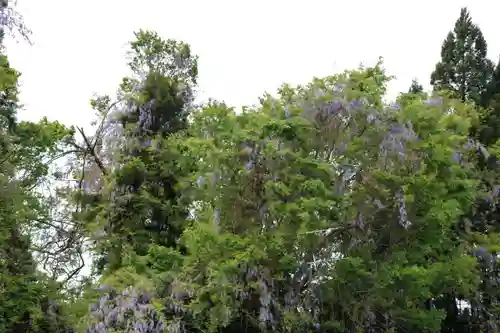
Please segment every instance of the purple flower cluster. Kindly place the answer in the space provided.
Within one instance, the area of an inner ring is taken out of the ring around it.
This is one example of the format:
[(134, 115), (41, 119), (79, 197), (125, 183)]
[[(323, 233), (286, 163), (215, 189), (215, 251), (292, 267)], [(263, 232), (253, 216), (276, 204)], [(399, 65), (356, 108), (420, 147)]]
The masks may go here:
[[(349, 101), (347, 97), (342, 94), (338, 94), (329, 102), (321, 101), (308, 102), (300, 106), (303, 111), (302, 116), (311, 120), (322, 122), (338, 116), (342, 118), (349, 118), (353, 112), (362, 108), (367, 103), (361, 99), (354, 99)], [(288, 118), (290, 115), (284, 115)]]
[(476, 257), (479, 261), (487, 265), (494, 271), (497, 261), (499, 258), (498, 254), (489, 252), (486, 248), (482, 247), (478, 247), (472, 251), (472, 256)]
[[(244, 169), (251, 169), (255, 166), (258, 161), (258, 156), (260, 152), (261, 152), (268, 141), (265, 138), (259, 146), (252, 142), (253, 143), (245, 143), (244, 142), (243, 147), (248, 153), (248, 161), (244, 164)], [(272, 140), (272, 137), (269, 138)]]
[(443, 99), (441, 98), (431, 98), (429, 99), (424, 101), (424, 104), (431, 106), (441, 106), (443, 103)]
[(463, 149), (465, 150), (469, 150), (474, 149), (477, 153), (482, 154), (485, 159), (489, 159), (491, 155), (485, 146), (478, 142), (470, 138), (469, 138), (465, 144), (463, 145)]
[(131, 333), (161, 333), (165, 331), (166, 326), (160, 315), (151, 303), (151, 297), (148, 293), (140, 292), (132, 288), (128, 288), (121, 293), (119, 293), (109, 290), (102, 295), (98, 303), (91, 306), (91, 316), (93, 320), (86, 330), (87, 333), (107, 333), (115, 331), (121, 331)]
[(458, 152), (454, 152), (452, 155), (452, 161), (456, 163), (462, 164), (463, 162), (463, 157), (462, 153)]
[(344, 101), (339, 99), (336, 99), (328, 103), (325, 104), (322, 109), (322, 113), (325, 115), (335, 115), (340, 112), (346, 109), (346, 107)]
[(359, 100), (351, 100), (350, 102), (346, 102), (345, 99), (335, 99), (330, 102), (325, 104), (322, 108), (322, 114), (326, 116), (331, 116), (336, 115), (341, 112), (349, 113), (359, 109), (363, 106), (363, 102)]
[(405, 152), (405, 142), (410, 141), (418, 141), (419, 139), (413, 129), (411, 122), (406, 125), (399, 124), (395, 124), (391, 125), (387, 134), (380, 144), (380, 148), (382, 152), (386, 153), (390, 152), (395, 153), (401, 158), (404, 158)]
[(488, 254), (487, 250), (484, 248), (482, 247), (478, 247), (480, 248), (475, 249), (473, 253), (474, 256), (480, 259), (484, 259)]

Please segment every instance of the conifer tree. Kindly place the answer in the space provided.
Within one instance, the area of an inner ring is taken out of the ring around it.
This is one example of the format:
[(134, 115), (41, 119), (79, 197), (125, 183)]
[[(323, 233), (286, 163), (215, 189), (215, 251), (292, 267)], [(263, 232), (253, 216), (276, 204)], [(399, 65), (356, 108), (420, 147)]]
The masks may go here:
[(455, 96), (463, 101), (473, 101), (479, 105), (484, 105), (484, 99), (486, 91), (491, 79), (493, 68), (492, 62), (486, 58), (487, 54), (487, 44), (479, 27), (473, 23), (469, 12), (466, 8), (462, 8), (458, 19), (453, 30), (449, 32), (442, 45), (441, 54), (441, 60), (437, 63), (434, 71), (431, 76), (431, 83), (435, 90), (449, 89)]
[[(462, 8), (453, 30), (449, 32), (442, 45), (441, 52), (441, 60), (437, 63), (430, 82), (435, 90), (448, 90), (456, 98), (466, 102), (472, 102), (481, 107), (486, 107), (490, 104), (492, 80), (494, 65), (487, 57), (487, 43), (478, 25), (474, 24), (467, 8)], [(478, 279), (484, 282), (478, 289), (478, 299), (471, 302), (471, 309), (460, 310), (460, 296), (455, 293), (449, 293), (440, 298), (435, 300), (435, 306), (445, 311), (446, 315), (442, 325), (442, 332), (478, 332), (481, 326), (489, 322), (493, 318), (488, 314), (493, 307), (488, 295), (489, 287), (485, 284), (489, 278), (491, 267), (485, 267), (483, 262), (479, 258), (478, 263)], [(491, 211), (491, 203), (478, 198), (473, 211), (463, 221), (473, 221), (470, 226), (467, 222), (460, 222), (456, 227), (464, 241), (473, 244), (475, 237), (487, 237), (489, 226), (494, 219), (495, 211)], [(491, 137), (490, 116), (482, 112), (483, 118), (479, 127), (473, 125), (470, 130), (470, 137), (475, 138)], [(486, 160), (484, 154), (478, 154), (478, 166), (479, 170)], [(488, 181), (483, 180), (483, 186), (489, 188)]]
[(415, 93), (415, 94), (419, 93), (423, 93), (423, 87), (418, 81), (416, 78), (414, 78), (408, 92), (411, 93)]
[(500, 137), (500, 60), (494, 70), (490, 84), (484, 99), (487, 110), (484, 114), (479, 132), (480, 141), (485, 145), (493, 145)]

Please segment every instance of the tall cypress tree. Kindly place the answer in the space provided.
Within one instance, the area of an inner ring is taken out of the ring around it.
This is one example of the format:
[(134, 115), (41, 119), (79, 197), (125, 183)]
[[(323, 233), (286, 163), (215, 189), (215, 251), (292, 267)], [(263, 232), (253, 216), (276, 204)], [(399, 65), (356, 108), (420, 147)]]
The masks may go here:
[[(491, 100), (494, 65), (487, 57), (487, 44), (479, 27), (473, 23), (467, 8), (462, 8), (453, 30), (449, 32), (442, 45), (441, 52), (441, 60), (437, 63), (434, 71), (431, 76), (431, 83), (435, 90), (447, 89), (457, 98), (465, 102), (473, 102), (479, 106), (485, 107), (489, 105)], [(469, 309), (461, 309), (459, 300), (461, 296), (452, 292), (435, 301), (436, 308), (443, 309), (446, 315), (442, 327), (442, 332), (479, 332), (495, 321), (492, 309), (496, 307), (495, 297), (489, 285), (490, 277), (494, 269), (487, 265), (488, 261), (478, 259), (478, 278), (482, 283), (477, 298), (472, 301)], [(473, 211), (472, 210), (456, 228), (464, 241), (473, 244), (476, 236), (487, 238), (491, 230), (490, 225), (496, 218), (497, 214), (494, 209), (492, 212), (490, 203), (479, 199)], [(472, 137), (482, 136), (489, 131), (488, 114), (482, 121), (480, 128), (474, 128), (470, 131)], [(488, 188), (488, 181), (483, 179), (484, 187)], [(479, 156), (480, 161), (478, 166), (483, 165), (483, 158)]]
[(423, 93), (423, 87), (418, 81), (416, 78), (414, 78), (408, 92), (411, 93), (417, 94), (419, 93)]
[(431, 83), (435, 90), (447, 89), (453, 92), (455, 96), (463, 101), (473, 101), (480, 106), (485, 104), (485, 95), (491, 79), (493, 71), (493, 64), (490, 60), (486, 58), (487, 52), (487, 44), (479, 27), (473, 23), (469, 12), (466, 8), (462, 8), (458, 19), (452, 32), (451, 30), (442, 44), (441, 55), (441, 60), (436, 64), (435, 69), (431, 76)]

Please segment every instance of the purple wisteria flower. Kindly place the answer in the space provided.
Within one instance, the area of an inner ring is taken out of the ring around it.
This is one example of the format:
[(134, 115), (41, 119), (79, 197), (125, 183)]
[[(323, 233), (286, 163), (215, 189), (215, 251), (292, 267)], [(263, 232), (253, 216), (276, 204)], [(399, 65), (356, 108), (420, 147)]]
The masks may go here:
[(405, 148), (402, 140), (395, 135), (391, 132), (389, 132), (386, 136), (384, 140), (382, 142), (380, 146), (381, 151), (386, 153), (390, 152), (394, 152), (395, 153), (402, 158), (404, 157), (405, 152)]
[(336, 114), (345, 108), (345, 105), (343, 101), (339, 99), (335, 99), (326, 105), (324, 111), (326, 114), (327, 115), (334, 115)]
[(360, 100), (351, 100), (353, 101), (349, 102), (349, 106), (350, 108), (355, 110), (360, 108), (364, 105), (363, 104)]
[(380, 144), (380, 148), (382, 152), (387, 153), (396, 153), (400, 159), (404, 159), (405, 155), (405, 144), (410, 141), (420, 141), (420, 138), (416, 134), (413, 129), (412, 123), (408, 122), (406, 125), (400, 124), (392, 124), (389, 128), (387, 134)]
[(247, 162), (244, 166), (245, 169), (250, 169), (252, 168), (254, 164), (253, 165), (253, 160), (252, 162), (251, 160)]
[(406, 129), (402, 126), (398, 124), (394, 124), (396, 125), (392, 125), (390, 129), (391, 134), (404, 134), (406, 131)]
[(469, 138), (467, 142), (463, 145), (463, 148), (467, 150), (470, 149), (475, 149), (476, 151), (477, 152), (482, 154), (486, 159), (490, 158), (491, 155), (485, 146), (481, 144), (481, 143)]
[(459, 152), (454, 152), (451, 157), (453, 162), (458, 163), (462, 163), (463, 159), (463, 157), (461, 153)]
[(441, 98), (431, 98), (424, 101), (424, 104), (432, 106), (441, 106), (443, 103), (443, 99)]
[(463, 149), (470, 149), (475, 147), (475, 142), (471, 139), (469, 138), (465, 144), (463, 145)]
[(128, 288), (120, 293), (108, 289), (108, 292), (102, 295), (97, 304), (91, 305), (91, 314), (92, 322), (86, 329), (86, 333), (106, 333), (116, 331), (123, 331), (133, 333), (160, 333), (165, 331), (166, 325), (160, 314), (151, 303), (151, 295), (131, 288)]
[(342, 83), (338, 83), (336, 84), (335, 84), (333, 88), (334, 92), (344, 92), (345, 88), (346, 88), (346, 84)]

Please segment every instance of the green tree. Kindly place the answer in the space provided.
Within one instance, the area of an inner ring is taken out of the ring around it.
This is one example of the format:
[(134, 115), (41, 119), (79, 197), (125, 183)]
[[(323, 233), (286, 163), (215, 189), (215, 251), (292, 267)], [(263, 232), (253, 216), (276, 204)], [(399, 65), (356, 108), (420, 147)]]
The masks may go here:
[[(473, 24), (467, 8), (463, 8), (453, 31), (449, 33), (442, 46), (441, 58), (430, 78), (435, 90), (447, 89), (455, 97), (465, 101), (473, 102), (479, 107), (479, 120), (470, 127), (471, 146), (475, 149), (477, 159), (474, 159), (474, 167), (480, 176), (482, 196), (478, 197), (473, 207), (456, 226), (457, 233), (456, 237), (468, 244), (467, 254), (472, 252), (471, 248), (482, 244), (483, 253), (479, 256), (477, 269), (479, 284), (476, 292), (476, 296), (469, 300), (469, 307), (461, 310), (462, 296), (453, 292), (434, 300), (434, 305), (447, 311), (442, 330), (444, 332), (480, 332), (485, 326), (492, 325), (489, 329), (498, 324), (498, 297), (493, 277), (499, 273), (491, 258), (496, 257), (498, 234), (497, 220), (499, 215), (497, 210), (498, 198), (495, 194), (498, 181), (498, 149), (494, 146), (499, 136), (498, 106), (496, 101), (498, 88), (499, 69), (494, 67), (492, 62), (487, 57), (487, 44), (478, 26)], [(475, 142), (476, 137), (482, 145)]]
[(437, 63), (434, 71), (431, 76), (431, 83), (436, 91), (445, 89), (451, 91), (455, 97), (463, 101), (473, 101), (478, 105), (485, 105), (484, 96), (490, 82), (493, 70), (493, 64), (487, 57), (487, 44), (479, 27), (473, 23), (467, 8), (462, 8), (458, 19), (455, 24), (453, 31), (450, 31), (443, 43), (441, 51), (441, 60)]
[[(38, 197), (34, 190), (34, 185), (47, 174), (47, 168), (40, 156), (47, 152), (53, 152), (59, 141), (72, 133), (57, 123), (40, 122), (40, 124), (18, 123), (16, 117), (18, 107), (18, 95), (17, 79), (20, 75), (12, 68), (4, 55), (0, 55), (0, 131), (0, 188), (0, 283), (2, 287), (0, 293), (0, 304), (3, 314), (0, 320), (0, 331), (5, 332), (39, 332), (40, 325), (45, 325), (45, 332), (63, 332), (64, 325), (62, 321), (58, 321), (59, 328), (48, 325), (48, 316), (55, 307), (49, 305), (58, 290), (49, 286), (50, 282), (38, 269), (32, 254), (32, 235), (27, 232), (35, 220)], [(49, 326), (54, 330), (49, 330)]]
[(450, 327), (456, 327), (460, 325), (479, 332), (488, 323), (498, 325), (500, 316), (499, 308), (500, 302), (500, 294), (497, 287), (498, 282), (497, 278), (500, 273), (496, 260), (497, 254), (499, 250), (498, 246), (500, 238), (500, 229), (498, 225), (500, 214), (498, 209), (500, 201), (498, 194), (498, 185), (500, 177), (499, 161), (500, 153), (498, 142), (500, 135), (499, 129), (500, 123), (499, 113), (500, 107), (498, 90), (499, 88), (500, 70), (497, 65), (485, 99), (487, 108), (480, 113), (481, 117), (479, 125), (474, 133), (479, 139), (482, 144), (477, 148), (482, 152), (479, 156), (476, 166), (480, 171), (483, 191), (485, 192), (475, 205), (473, 211), (467, 214), (467, 223), (462, 225), (463, 236), (467, 238), (470, 244), (481, 244), (483, 250), (478, 255), (478, 271), (481, 282), (476, 298), (471, 301), (471, 310), (460, 316), (450, 316)]
[[(179, 168), (177, 161), (184, 152), (173, 146), (166, 146), (167, 138), (186, 130), (195, 92), (197, 77), (197, 57), (192, 55), (188, 45), (174, 40), (163, 40), (156, 33), (149, 31), (139, 31), (130, 46), (129, 63), (133, 76), (124, 78), (119, 90), (119, 101), (112, 103), (110, 97), (101, 97), (93, 101), (93, 105), (105, 120), (99, 131), (109, 134), (98, 134), (90, 156), (102, 184), (97, 195), (100, 198), (84, 219), (90, 219), (89, 227), (94, 235), (105, 233), (103, 237), (95, 243), (101, 253), (98, 265), (101, 272), (105, 265), (109, 273), (121, 267), (128, 250), (140, 255), (146, 255), (151, 244), (157, 244), (176, 248), (188, 211), (188, 204), (183, 202), (180, 180), (195, 164), (183, 170)], [(95, 184), (95, 179), (86, 178), (86, 182)], [(86, 193), (87, 200), (90, 193)]]
[[(221, 103), (212, 102), (194, 115), (189, 136), (169, 136), (167, 146), (185, 147), (177, 162), (181, 168), (187, 168), (194, 162), (190, 156), (197, 156), (197, 167), (185, 180), (196, 203), (189, 225), (181, 236), (188, 255), (182, 255), (171, 248), (158, 245), (150, 247), (147, 257), (135, 256), (136, 268), (155, 283), (165, 303), (168, 325), (179, 325), (193, 332), (282, 332), (315, 330), (319, 332), (403, 332), (414, 331), (439, 332), (446, 312), (431, 303), (452, 290), (470, 301), (479, 283), (475, 257), (463, 254), (467, 243), (455, 237), (454, 227), (479, 196), (476, 170), (469, 167), (471, 152), (467, 147), (469, 128), (476, 115), (472, 107), (444, 98), (404, 100), (406, 104), (387, 107), (382, 101), (388, 79), (380, 65), (313, 81), (310, 85), (295, 88), (284, 85), (277, 97), (266, 95), (260, 107), (239, 113)], [(454, 113), (442, 112), (453, 107)]]
[(417, 94), (419, 93), (423, 93), (423, 86), (419, 83), (417, 79), (413, 79), (410, 87), (408, 92), (411, 93)]
[(487, 91), (485, 98), (485, 106), (487, 107), (486, 111), (483, 115), (478, 135), (482, 143), (488, 146), (495, 144), (500, 137), (500, 61), (496, 66), (492, 76), (492, 79)]

